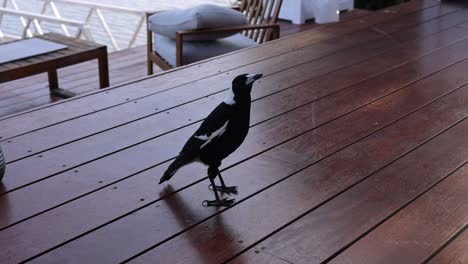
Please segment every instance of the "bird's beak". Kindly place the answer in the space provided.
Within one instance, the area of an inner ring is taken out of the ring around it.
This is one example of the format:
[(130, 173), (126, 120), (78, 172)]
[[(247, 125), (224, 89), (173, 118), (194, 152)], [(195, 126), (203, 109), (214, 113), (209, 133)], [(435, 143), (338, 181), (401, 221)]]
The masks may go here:
[(262, 77), (264, 75), (262, 74), (251, 74), (247, 75), (246, 85), (250, 85), (251, 84)]

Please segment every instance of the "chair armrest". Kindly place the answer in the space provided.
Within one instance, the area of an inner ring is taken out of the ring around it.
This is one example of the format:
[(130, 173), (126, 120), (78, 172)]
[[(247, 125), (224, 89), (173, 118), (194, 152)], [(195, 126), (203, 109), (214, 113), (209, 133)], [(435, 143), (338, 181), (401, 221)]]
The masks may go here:
[(152, 10), (150, 11), (146, 11), (147, 18), (148, 17), (152, 15), (160, 12), (166, 11), (168, 10)]
[(262, 29), (266, 29), (271, 28), (279, 31), (280, 25), (276, 23), (274, 24), (269, 24), (251, 25), (232, 27), (215, 28), (191, 30), (179, 31), (177, 32), (178, 36), (179, 34), (183, 36), (188, 35), (209, 34), (214, 33), (235, 32), (240, 32), (246, 30)]
[(215, 28), (209, 29), (200, 29), (196, 30), (176, 31), (176, 67), (181, 66), (183, 62), (183, 37), (188, 35), (211, 34), (215, 33), (234, 32), (240, 32), (245, 30), (266, 29), (272, 29), (275, 33), (275, 37), (277, 38), (279, 37), (280, 25), (276, 23), (274, 24), (269, 24), (251, 25), (232, 27)]

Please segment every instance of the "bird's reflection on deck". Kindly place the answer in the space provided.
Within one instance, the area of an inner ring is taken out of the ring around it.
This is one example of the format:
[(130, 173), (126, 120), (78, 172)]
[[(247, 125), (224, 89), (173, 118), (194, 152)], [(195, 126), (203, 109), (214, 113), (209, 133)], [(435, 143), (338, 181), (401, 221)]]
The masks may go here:
[[(232, 231), (224, 225), (223, 216), (222, 214), (215, 214), (218, 212), (222, 212), (226, 207), (214, 207), (202, 208), (205, 210), (215, 210), (214, 221), (207, 221), (203, 224), (210, 223), (212, 224), (210, 226), (206, 226), (199, 231), (195, 229), (191, 232), (187, 230), (197, 225), (190, 219), (200, 219), (195, 211), (192, 207), (195, 206), (201, 207), (202, 205), (198, 203), (185, 203), (183, 199), (182, 199), (171, 185), (167, 185), (160, 193), (160, 197), (165, 197), (167, 194), (174, 193), (169, 197), (161, 201), (165, 202), (179, 224), (184, 229), (179, 234), (184, 233), (184, 235), (188, 241), (198, 253), (199, 258), (199, 262), (206, 263), (226, 263), (226, 259), (222, 259), (224, 255), (233, 256), (241, 252), (242, 248), (238, 246), (244, 241), (238, 241)], [(223, 245), (223, 256), (218, 256), (216, 260), (211, 259), (213, 255), (211, 251), (215, 249), (207, 248), (203, 243), (199, 243), (200, 236), (203, 236), (207, 238), (214, 237)], [(242, 261), (242, 256), (236, 258), (236, 263), (241, 264), (246, 262)], [(204, 218), (204, 220), (208, 220), (211, 218)]]

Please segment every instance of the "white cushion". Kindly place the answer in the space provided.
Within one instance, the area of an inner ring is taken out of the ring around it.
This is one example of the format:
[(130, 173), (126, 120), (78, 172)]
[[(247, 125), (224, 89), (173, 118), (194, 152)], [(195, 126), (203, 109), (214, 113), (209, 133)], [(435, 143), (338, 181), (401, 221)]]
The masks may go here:
[[(246, 25), (248, 22), (245, 15), (235, 10), (215, 5), (205, 4), (188, 9), (167, 11), (154, 14), (149, 19), (149, 29), (153, 32), (172, 39), (176, 39), (176, 32), (183, 30), (190, 30), (227, 27), (240, 26)], [(227, 37), (236, 34), (236, 32), (230, 32), (228, 33), (222, 33), (188, 36), (184, 37), (184, 40), (192, 41), (207, 40), (212, 40)]]
[[(183, 64), (187, 64), (202, 60), (237, 50), (249, 47), (256, 45), (256, 42), (249, 38), (239, 33), (229, 37), (211, 41), (184, 41), (183, 46)], [(154, 34), (154, 50), (162, 57), (173, 66), (176, 66), (176, 41), (158, 34)]]

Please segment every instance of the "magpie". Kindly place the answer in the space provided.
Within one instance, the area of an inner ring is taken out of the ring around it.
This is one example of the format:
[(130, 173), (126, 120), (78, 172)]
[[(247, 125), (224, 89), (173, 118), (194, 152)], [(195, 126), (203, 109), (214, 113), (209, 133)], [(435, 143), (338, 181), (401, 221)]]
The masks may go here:
[[(229, 194), (237, 194), (237, 186), (226, 186), (219, 170), (222, 160), (235, 151), (242, 143), (248, 134), (250, 122), (251, 94), (251, 90), (254, 82), (262, 77), (262, 74), (243, 74), (233, 78), (231, 90), (230, 88), (224, 100), (207, 116), (198, 129), (188, 140), (177, 157), (169, 166), (161, 178), (159, 184), (171, 179), (180, 168), (193, 162), (200, 162), (208, 166), (208, 177), (211, 183), (209, 187), (214, 193), (216, 199), (211, 201), (205, 200), (202, 204), (205, 206), (228, 206), (234, 203), (235, 199), (220, 199), (218, 192)], [(221, 185), (217, 186), (213, 180), (218, 177)]]

